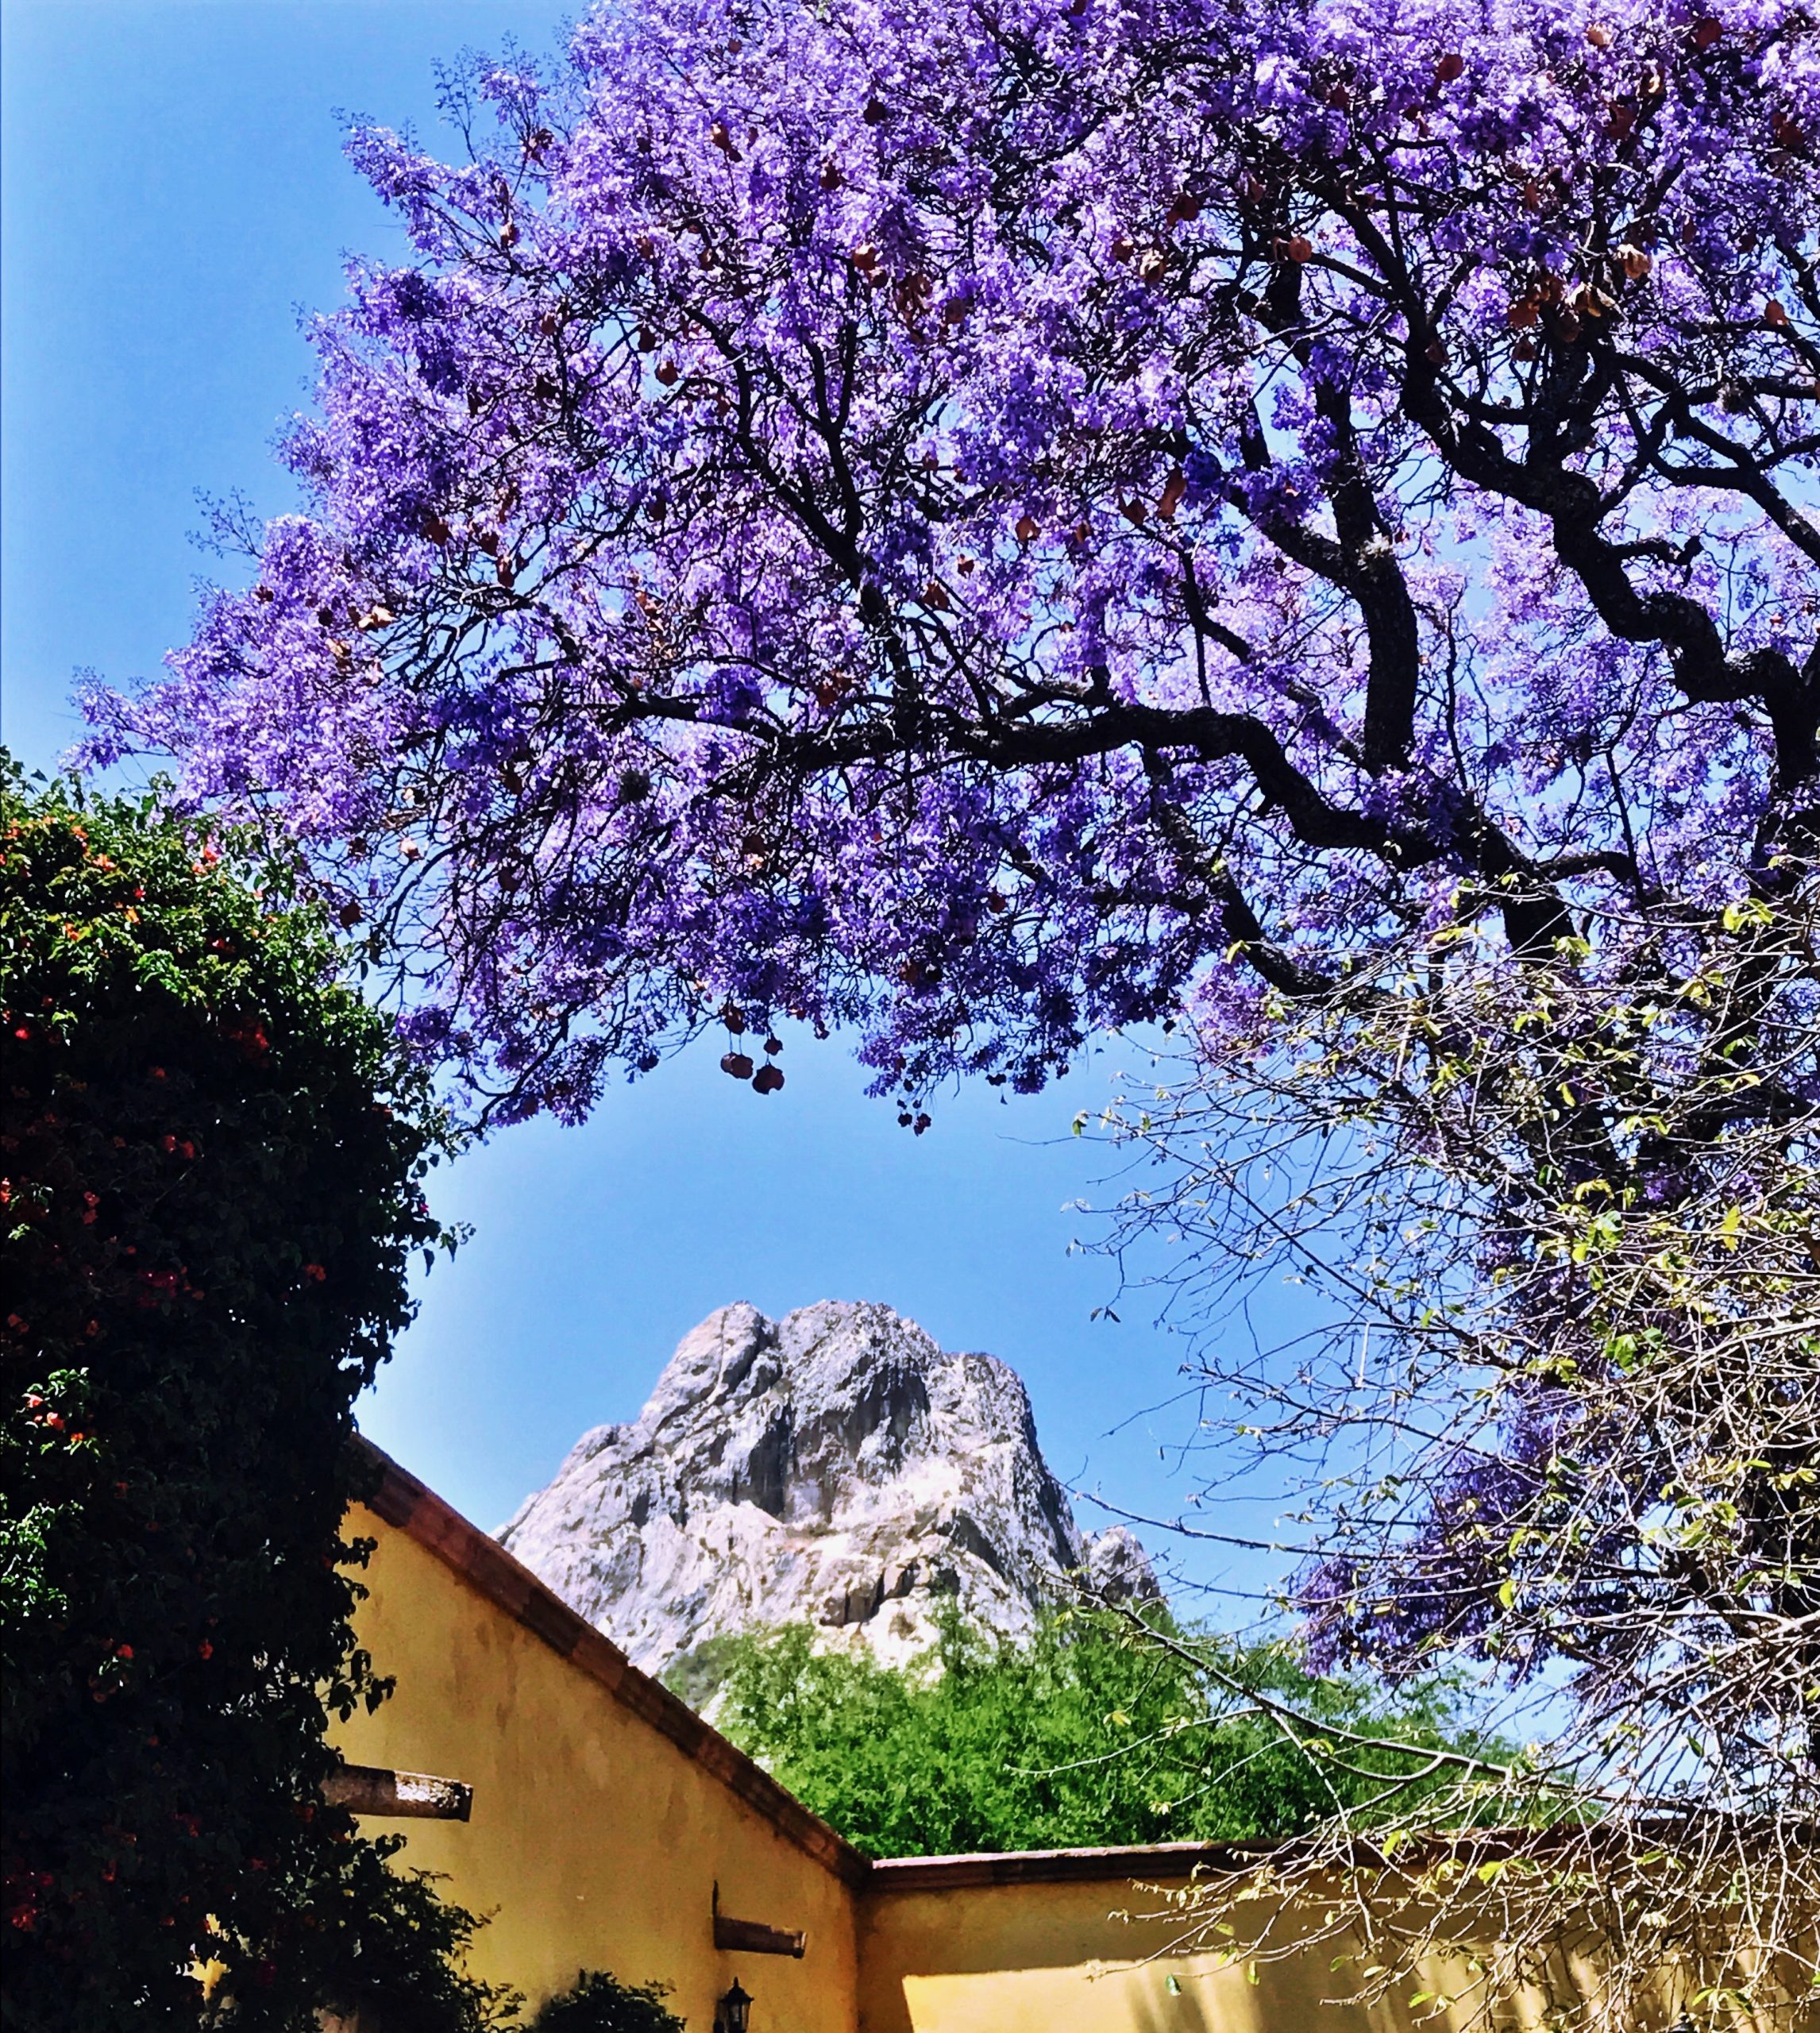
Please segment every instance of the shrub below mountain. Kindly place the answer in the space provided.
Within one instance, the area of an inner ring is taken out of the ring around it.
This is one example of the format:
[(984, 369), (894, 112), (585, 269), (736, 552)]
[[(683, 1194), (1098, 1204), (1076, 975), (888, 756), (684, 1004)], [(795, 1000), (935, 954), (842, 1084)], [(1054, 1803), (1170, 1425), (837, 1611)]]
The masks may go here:
[[(868, 1855), (880, 1857), (1290, 1836), (1334, 1809), (1336, 1773), (1332, 1760), (1312, 1758), (1236, 1688), (1283, 1700), (1343, 1727), (1425, 1746), (1467, 1738), (1455, 1692), (1440, 1684), (1400, 1691), (1394, 1715), (1362, 1680), (1309, 1676), (1282, 1643), (1242, 1647), (1217, 1638), (1182, 1633), (1158, 1611), (1149, 1636), (1128, 1616), (1071, 1610), (1048, 1620), (1027, 1646), (999, 1641), (951, 1618), (935, 1650), (909, 1668), (883, 1667), (868, 1655), (818, 1652), (809, 1626), (721, 1638), (678, 1662), (668, 1678), (684, 1698), (715, 1701), (719, 1728)], [(1417, 1760), (1386, 1751), (1359, 1751), (1346, 1804), (1367, 1819), (1379, 1774), (1414, 1770)]]

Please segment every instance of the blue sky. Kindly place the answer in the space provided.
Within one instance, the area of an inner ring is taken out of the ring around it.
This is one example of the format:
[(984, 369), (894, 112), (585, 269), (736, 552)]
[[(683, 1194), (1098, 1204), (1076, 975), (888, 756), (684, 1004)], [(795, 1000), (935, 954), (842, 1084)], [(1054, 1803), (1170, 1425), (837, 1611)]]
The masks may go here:
[[(90, 666), (117, 683), (147, 674), (186, 631), (195, 581), (211, 562), (191, 544), (198, 492), (243, 492), (268, 512), (291, 500), (268, 453), (278, 419), (308, 400), (309, 362), (296, 313), (338, 295), (344, 252), (389, 253), (399, 234), (341, 160), (337, 109), (434, 130), (434, 64), (465, 46), (544, 45), (572, 10), (517, 0), (7, 0), (4, 8), (3, 609), (0, 609), (0, 735), (29, 765), (48, 766), (75, 734), (71, 674)], [(584, 1130), (522, 1126), (463, 1159), (433, 1196), (442, 1216), (475, 1225), (469, 1247), (426, 1281), (422, 1314), (362, 1417), (368, 1432), (482, 1524), (499, 1523), (589, 1425), (634, 1414), (675, 1340), (715, 1305), (743, 1298), (774, 1314), (824, 1297), (880, 1299), (919, 1319), (946, 1347), (985, 1349), (1012, 1363), (1029, 1384), (1045, 1449), (1057, 1472), (1140, 1510), (1174, 1511), (1189, 1491), (1168, 1458), (1193, 1428), (1191, 1407), (1145, 1412), (1178, 1391), (1181, 1344), (1154, 1329), (1141, 1297), (1114, 1323), (1089, 1316), (1112, 1293), (1111, 1267), (1068, 1248), (1093, 1225), (1063, 1204), (1094, 1194), (1109, 1159), (1068, 1134), (1075, 1109), (1097, 1107), (1129, 1051), (1110, 1046), (1047, 1096), (1005, 1102), (982, 1087), (948, 1100), (922, 1140), (900, 1130), (837, 1044), (789, 1054), (785, 1092), (765, 1101), (719, 1074), (711, 1047), (613, 1094)], [(1205, 1581), (1259, 1580), (1202, 1548), (1185, 1565)], [(1240, 1532), (1269, 1526), (1269, 1504), (1236, 1506), (1221, 1522)]]

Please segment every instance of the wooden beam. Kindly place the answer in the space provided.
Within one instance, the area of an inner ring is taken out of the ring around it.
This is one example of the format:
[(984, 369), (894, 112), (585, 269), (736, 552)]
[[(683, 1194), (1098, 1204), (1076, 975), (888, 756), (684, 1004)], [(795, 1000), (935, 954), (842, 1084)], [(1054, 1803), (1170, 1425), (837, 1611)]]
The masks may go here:
[(718, 1949), (758, 1954), (788, 1955), (800, 1960), (805, 1954), (806, 1935), (801, 1931), (783, 1930), (762, 1923), (727, 1917), (716, 1911), (714, 1915), (714, 1946)]
[(458, 1780), (426, 1774), (349, 1764), (324, 1780), (322, 1794), (330, 1804), (345, 1807), (357, 1815), (396, 1818), (423, 1818), (467, 1822), (470, 1819), (472, 1787)]

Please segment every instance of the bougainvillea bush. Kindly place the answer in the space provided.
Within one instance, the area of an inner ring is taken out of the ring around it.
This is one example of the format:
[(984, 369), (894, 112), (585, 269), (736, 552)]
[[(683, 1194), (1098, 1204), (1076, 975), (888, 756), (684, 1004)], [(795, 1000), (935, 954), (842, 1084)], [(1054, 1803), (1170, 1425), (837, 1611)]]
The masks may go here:
[[(1547, 1258), (1535, 1348), (1606, 1360), (1564, 1207), (1722, 1221), (1795, 1244), (1768, 1166), (1810, 1126), (1820, 1083), (1806, 901), (1819, 820), (1820, 29), (1786, 0), (633, 0), (596, 13), (557, 63), (476, 63), (450, 88), (465, 145), (448, 163), (383, 128), (356, 129), (352, 153), (411, 235), (408, 260), (354, 266), (347, 303), (318, 322), (319, 403), (285, 437), (300, 512), (222, 534), (251, 554), (156, 686), (91, 699), (97, 754), (168, 747), (192, 792), (294, 828), (341, 916), (407, 956), (415, 1038), (468, 1078), (495, 1115), (585, 1113), (609, 1074), (724, 1020), (729, 1073), (775, 1092), (775, 1040), (843, 1025), (912, 1128), (950, 1076), (1040, 1087), (1097, 1028), (1185, 1023), (1205, 1066), (1334, 1074), (1328, 1123), (1469, 1066), (1497, 1105), (1485, 1140), (1453, 1139), (1419, 1094), (1407, 1147), (1528, 1166), (1510, 1194), (1481, 1170), (1469, 1201), (1502, 1222), (1448, 1275), (1485, 1279)], [(1400, 1663), (1411, 1630), (1540, 1676), (1625, 1654), (1636, 1699), (1652, 1678), (1621, 1617), (1660, 1462), (1630, 1425), (1575, 1424), (1518, 1362), (1497, 1430), (1529, 1467), (1625, 1445), (1629, 1538), (1554, 1537), (1569, 1612), (1513, 1652), (1494, 1642), (1525, 1584), (1475, 1546), (1450, 1618), (1419, 1560), (1364, 1585), (1357, 1541), (1305, 1604), (1315, 1642)], [(1779, 1607), (1683, 1549), (1662, 1613), (1690, 1644), (1777, 1634), (1776, 1760), (1792, 1770), (1817, 1669), (1807, 1550)], [(1397, 1486), (1414, 1540), (1467, 1500), (1508, 1552), (1560, 1517), (1467, 1460)], [(1683, 1370), (1675, 1433), (1717, 1432), (1678, 1275), (1611, 1332), (1664, 1333)], [(1661, 1815), (1735, 1815), (1662, 1769), (1615, 1797), (1654, 1856)], [(1777, 1421), (1807, 1417), (1799, 1374), (1724, 1451), (1789, 1476)], [(1795, 1814), (1786, 1788), (1752, 1783), (1750, 1813)], [(1475, 1389), (1483, 1345), (1460, 1342), (1453, 1381)]]
[(25, 781), (9, 762), (0, 781), (0, 1538), (4, 1548), (5, 2011), (8, 2027), (78, 2033), (198, 2024), (206, 1992), (224, 2027), (314, 2027), (315, 2008), (388, 2001), (399, 2025), (456, 2031), (477, 2024), (486, 2000), (451, 1962), (473, 1923), (384, 1861), (396, 1843), (361, 1838), (349, 1814), (321, 1802), (327, 1722), (385, 1692), (349, 1626), (363, 1547), (343, 1536), (353, 1404), (407, 1317), (407, 1256), (440, 1241), (420, 1184), (442, 1134), (421, 1074), (402, 1063), (388, 1024), (341, 983), (320, 920), (206, 825)]

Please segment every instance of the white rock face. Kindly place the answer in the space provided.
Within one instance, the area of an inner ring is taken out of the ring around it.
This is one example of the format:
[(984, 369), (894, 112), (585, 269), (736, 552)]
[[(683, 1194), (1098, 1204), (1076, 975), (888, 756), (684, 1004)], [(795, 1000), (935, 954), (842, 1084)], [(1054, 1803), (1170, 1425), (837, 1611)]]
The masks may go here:
[(1015, 1372), (989, 1355), (943, 1353), (921, 1329), (881, 1305), (826, 1302), (772, 1321), (743, 1302), (721, 1309), (682, 1340), (636, 1423), (595, 1428), (576, 1444), (549, 1486), (528, 1499), (499, 1535), (502, 1544), (650, 1672), (720, 1633), (808, 1620), (833, 1644), (863, 1647), (896, 1664), (933, 1643), (939, 1601), (956, 1597), (966, 1615), (995, 1631), (1021, 1638), (1073, 1572), (1112, 1597), (1155, 1596), (1156, 1583), (1142, 1548), (1122, 1527), (1084, 1536), (1039, 1449), (1028, 1397)]

